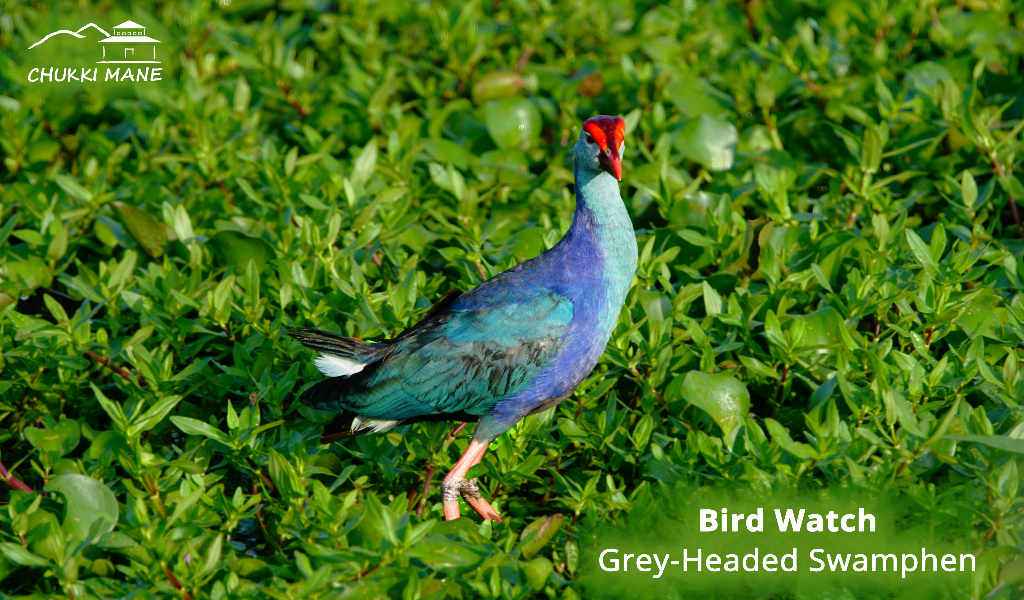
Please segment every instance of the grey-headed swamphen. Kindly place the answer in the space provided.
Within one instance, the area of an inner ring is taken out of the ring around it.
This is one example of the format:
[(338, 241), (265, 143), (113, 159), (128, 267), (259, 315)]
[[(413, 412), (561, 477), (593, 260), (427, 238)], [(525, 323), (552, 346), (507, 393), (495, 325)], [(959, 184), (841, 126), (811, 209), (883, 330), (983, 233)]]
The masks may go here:
[(484, 519), (501, 520), (495, 509), (481, 496), (475, 481), (465, 479), (469, 469), (480, 462), (489, 443), (525, 416), (552, 406), (564, 398), (591, 372), (607, 344), (631, 284), (637, 262), (637, 247), (633, 227), (620, 195), (621, 159), (624, 148), (625, 122), (620, 116), (597, 116), (586, 120), (573, 150), (576, 204), (572, 226), (558, 244), (544, 253), (490, 279), (471, 291), (449, 294), (420, 321), (393, 339), (372, 344), (310, 329), (292, 330), (292, 336), (319, 353), (314, 363), (328, 378), (309, 389), (305, 398), (318, 407), (351, 416), (350, 432), (379, 431), (401, 424), (425, 420), (479, 420), (472, 442), (443, 481), (443, 510), (446, 520), (460, 517), (459, 495)]

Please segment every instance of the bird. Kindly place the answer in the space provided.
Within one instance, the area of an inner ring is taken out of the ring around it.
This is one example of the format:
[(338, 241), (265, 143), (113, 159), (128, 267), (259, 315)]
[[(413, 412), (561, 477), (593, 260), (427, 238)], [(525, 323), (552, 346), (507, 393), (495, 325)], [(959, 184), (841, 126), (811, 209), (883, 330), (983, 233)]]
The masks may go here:
[(501, 521), (501, 516), (481, 494), (476, 479), (467, 479), (468, 471), (481, 461), (490, 443), (524, 417), (549, 408), (566, 398), (594, 369), (610, 338), (631, 287), (639, 257), (634, 229), (620, 192), (626, 121), (620, 116), (598, 115), (584, 121), (571, 152), (575, 182), (575, 207), (571, 226), (558, 243), (539, 255), (493, 277), (469, 291), (448, 293), (416, 323), (392, 339), (373, 343), (305, 327), (288, 331), (295, 340), (318, 353), (313, 363), (326, 377), (305, 390), (301, 399), (316, 408), (337, 414), (350, 434), (384, 431), (409, 422), (445, 420), (477, 423), (471, 442), (442, 481), (442, 508), (445, 521), (460, 518), (460, 496), (484, 520)]

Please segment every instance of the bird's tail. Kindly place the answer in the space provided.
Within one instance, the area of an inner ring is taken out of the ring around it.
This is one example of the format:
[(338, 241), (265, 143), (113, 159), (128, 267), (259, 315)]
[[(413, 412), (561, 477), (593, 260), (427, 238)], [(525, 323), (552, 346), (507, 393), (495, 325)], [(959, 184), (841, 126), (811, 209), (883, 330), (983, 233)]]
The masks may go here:
[(340, 406), (340, 401), (349, 383), (347, 379), (377, 361), (385, 354), (386, 344), (369, 344), (356, 339), (339, 336), (315, 329), (294, 329), (289, 331), (290, 336), (319, 353), (314, 362), (318, 369), (330, 378), (316, 383), (303, 392), (300, 399), (303, 403), (319, 411), (328, 411), (336, 415), (327, 426), (323, 437), (325, 441), (366, 432), (374, 432), (386, 430), (397, 425), (398, 421), (365, 418)]
[(340, 401), (348, 384), (345, 377), (333, 377), (315, 383), (301, 394), (299, 400), (304, 404), (323, 414), (329, 415), (330, 421), (326, 424), (322, 438), (326, 441), (363, 433), (371, 433), (388, 430), (402, 422), (397, 420), (377, 419), (361, 416), (343, 407)]
[(319, 352), (314, 362), (318, 369), (323, 373), (331, 377), (348, 377), (363, 370), (368, 365), (378, 360), (385, 346), (378, 344), (369, 344), (353, 338), (338, 336), (321, 330), (301, 328), (289, 330), (289, 335), (304, 345)]

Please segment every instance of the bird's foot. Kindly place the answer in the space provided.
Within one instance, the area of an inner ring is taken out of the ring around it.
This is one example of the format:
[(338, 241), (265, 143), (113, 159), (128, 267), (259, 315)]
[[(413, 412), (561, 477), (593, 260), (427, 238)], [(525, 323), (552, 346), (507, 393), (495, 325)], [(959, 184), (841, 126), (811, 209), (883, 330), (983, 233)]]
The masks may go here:
[(446, 480), (442, 484), (443, 507), (445, 520), (452, 520), (460, 518), (460, 512), (458, 501), (460, 496), (465, 499), (470, 506), (482, 519), (500, 522), (501, 517), (488, 501), (482, 497), (475, 479), (459, 479), (450, 481)]

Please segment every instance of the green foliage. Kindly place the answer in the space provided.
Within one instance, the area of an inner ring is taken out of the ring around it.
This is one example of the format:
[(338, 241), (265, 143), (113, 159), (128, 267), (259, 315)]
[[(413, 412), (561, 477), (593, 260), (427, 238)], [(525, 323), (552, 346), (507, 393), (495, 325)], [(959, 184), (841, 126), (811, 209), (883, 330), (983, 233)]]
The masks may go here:
[(722, 430), (727, 447), (731, 449), (739, 429), (749, 412), (750, 404), (750, 397), (745, 385), (727, 373), (709, 374), (698, 371), (692, 371), (683, 378), (681, 394), (687, 402), (704, 410)]
[[(1020, 594), (1022, 505), (1018, 495), (1024, 433), (1024, 305), (1021, 240), (1024, 14), (1007, 0), (915, 1), (592, 3), (426, 3), (380, 0), (333, 5), (244, 2), (162, 4), (147, 16), (179, 50), (168, 59), (168, 81), (151, 88), (41, 87), (26, 84), (22, 50), (64, 15), (12, 5), (0, 24), (0, 462), (34, 492), (19, 491), (13, 478), (0, 494), (0, 579), (5, 593), (98, 597), (188, 593), (194, 597), (579, 597), (580, 518), (620, 522), (672, 485), (732, 485), (751, 492), (836, 486), (900, 493), (918, 508), (966, 524), (974, 535), (957, 546), (978, 553), (980, 568), (961, 597), (1013, 598)], [(465, 289), (553, 244), (570, 223), (573, 203), (567, 153), (583, 117), (621, 112), (628, 124), (623, 186), (641, 243), (640, 269), (617, 331), (594, 376), (558, 408), (530, 417), (499, 440), (475, 472), (505, 523), (441, 522), (439, 479), (468, 442), (431, 423), (321, 446), (319, 428), (291, 403), (304, 384), (318, 378), (308, 354), (284, 335), (288, 326), (313, 325), (372, 340), (400, 332), (448, 290)]]

